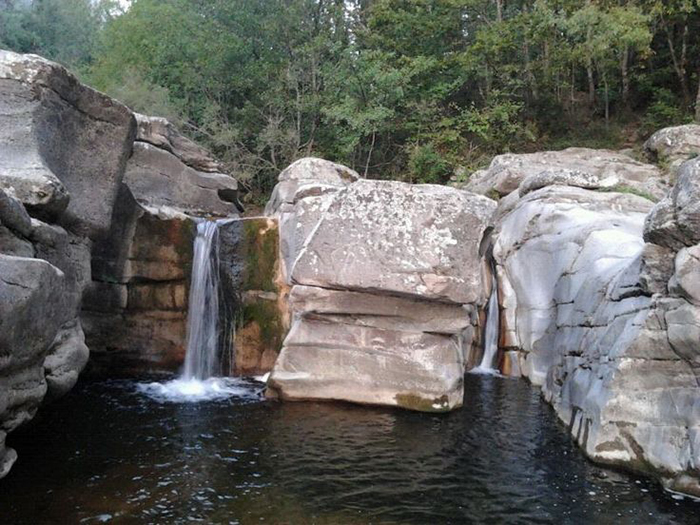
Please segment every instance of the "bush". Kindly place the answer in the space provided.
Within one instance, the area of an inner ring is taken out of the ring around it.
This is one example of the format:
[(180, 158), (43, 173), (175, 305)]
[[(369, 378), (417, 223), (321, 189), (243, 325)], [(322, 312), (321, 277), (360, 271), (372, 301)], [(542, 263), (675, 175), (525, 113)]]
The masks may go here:
[(416, 145), (412, 147), (409, 154), (408, 166), (412, 181), (422, 183), (444, 183), (449, 177), (451, 173), (451, 167), (445, 157), (435, 150), (432, 144)]
[(670, 90), (665, 88), (659, 88), (655, 90), (653, 101), (645, 112), (642, 122), (642, 130), (644, 135), (648, 135), (662, 128), (670, 126), (688, 123), (692, 121), (692, 117), (689, 112), (683, 109), (682, 104), (678, 96)]

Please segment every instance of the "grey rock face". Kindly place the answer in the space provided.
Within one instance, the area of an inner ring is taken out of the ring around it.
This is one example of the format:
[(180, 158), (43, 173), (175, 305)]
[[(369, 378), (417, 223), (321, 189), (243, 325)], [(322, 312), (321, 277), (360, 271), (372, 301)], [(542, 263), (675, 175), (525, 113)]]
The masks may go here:
[(697, 278), (695, 204), (696, 170), (689, 162), (673, 191), (650, 211), (651, 202), (629, 195), (596, 192), (567, 186), (550, 186), (528, 192), (521, 189), (522, 198), (505, 198), (495, 216), (494, 251), (501, 288), (503, 346), (518, 352), (518, 363), (523, 375), (542, 387), (543, 393), (589, 457), (603, 463), (619, 465), (658, 476), (670, 488), (697, 495), (700, 491), (698, 480), (700, 420), (700, 390), (698, 386), (700, 318), (695, 300)]
[(47, 390), (47, 385), (44, 374), (43, 363), (49, 348), (64, 321), (64, 307), (61, 298), (65, 286), (63, 273), (44, 260), (0, 255), (0, 439), (0, 474), (5, 475), (16, 458), (15, 452), (4, 447), (4, 436), (33, 417)]
[(284, 399), (337, 399), (363, 403), (395, 405), (415, 410), (444, 411), (460, 406), (463, 391), (464, 349), (471, 344), (477, 319), (476, 309), (485, 302), (486, 293), (479, 246), (496, 203), (489, 199), (446, 187), (359, 180), (345, 168), (319, 159), (303, 159), (284, 171), (267, 210), (274, 210), (280, 222), (280, 245), (283, 274), (291, 288), (289, 306), (293, 321), (269, 382), (270, 391)]
[(470, 310), (461, 305), (441, 302), (431, 302), (413, 298), (319, 288), (299, 285), (293, 287), (289, 299), (292, 311), (306, 317), (320, 317), (335, 322), (349, 321), (362, 326), (413, 332), (423, 332), (459, 335), (470, 326)]
[(168, 370), (176, 371), (184, 359), (188, 288), (192, 256), (192, 247), (196, 228), (194, 219), (182, 213), (146, 208), (136, 203), (130, 193), (125, 192), (118, 204), (119, 218), (114, 224), (112, 234), (104, 244), (97, 245), (93, 251), (93, 279), (85, 294), (81, 318), (91, 352), (91, 373), (103, 375), (130, 375)]
[(22, 55), (0, 50), (0, 85), (3, 120), (0, 142), (3, 153), (0, 163), (0, 187), (14, 189), (16, 197), (32, 210), (46, 218), (61, 218), (61, 224), (71, 231), (94, 239), (109, 228), (113, 205), (125, 163), (129, 155), (136, 129), (135, 120), (128, 108), (98, 92), (84, 86), (61, 66), (33, 55)]
[(340, 400), (372, 404), (396, 405), (406, 408), (425, 411), (446, 411), (461, 405), (463, 394), (463, 374), (462, 351), (456, 339), (444, 335), (390, 330), (355, 325), (331, 323), (305, 318), (296, 320), (285, 340), (285, 345), (270, 376), (269, 385), (284, 399), (309, 399)]
[(691, 157), (696, 156), (700, 154), (700, 125), (694, 124), (685, 125), (665, 128), (656, 132), (645, 142), (644, 147), (647, 152), (653, 157), (668, 164), (672, 172), (675, 172), (680, 165)]
[(560, 151), (550, 151), (527, 154), (506, 154), (495, 157), (487, 170), (482, 170), (473, 174), (464, 187), (466, 190), (481, 194), (505, 196), (520, 188), (523, 194), (553, 184), (566, 185), (591, 189), (601, 189), (623, 186), (648, 194), (657, 199), (662, 198), (669, 189), (659, 169), (652, 165), (639, 162), (624, 154), (608, 150), (597, 150), (585, 148), (570, 148)]
[(77, 381), (79, 374), (87, 363), (89, 356), (89, 350), (85, 343), (85, 338), (79, 320), (75, 319), (62, 327), (54, 339), (43, 363), (48, 390), (47, 397), (54, 398), (62, 396), (69, 392)]
[(223, 169), (219, 162), (214, 159), (208, 151), (182, 135), (167, 119), (139, 114), (135, 114), (137, 122), (137, 133), (136, 140), (150, 144), (175, 156), (188, 166), (196, 171), (210, 173), (222, 173)]
[(647, 218), (644, 234), (645, 241), (673, 249), (676, 251), (682, 247), (700, 243), (700, 159), (694, 159), (683, 164), (678, 171), (678, 181), (672, 191), (661, 201), (654, 208)]
[(132, 154), (127, 164), (124, 180), (137, 202), (145, 207), (170, 209), (193, 216), (216, 216), (223, 217), (239, 213), (236, 208), (238, 188), (237, 181), (232, 177), (221, 172), (222, 168), (207, 151), (181, 135), (166, 119), (137, 115), (138, 130)]

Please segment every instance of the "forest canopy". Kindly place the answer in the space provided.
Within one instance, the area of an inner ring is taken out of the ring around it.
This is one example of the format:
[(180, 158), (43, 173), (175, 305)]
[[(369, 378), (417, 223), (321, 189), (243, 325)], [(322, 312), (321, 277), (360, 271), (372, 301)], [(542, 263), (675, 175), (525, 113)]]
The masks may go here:
[(659, 127), (700, 119), (700, 0), (155, 0), (135, 0), (129, 3), (109, 0), (0, 0), (0, 47), (43, 55), (74, 70), (84, 81), (126, 103), (136, 111), (165, 116), (224, 160), (234, 174), (257, 195), (264, 195), (273, 186), (277, 173), (296, 158), (313, 154), (346, 164), (368, 177), (444, 184), (452, 176), (465, 176), (496, 153), (578, 145), (616, 148), (628, 146)]

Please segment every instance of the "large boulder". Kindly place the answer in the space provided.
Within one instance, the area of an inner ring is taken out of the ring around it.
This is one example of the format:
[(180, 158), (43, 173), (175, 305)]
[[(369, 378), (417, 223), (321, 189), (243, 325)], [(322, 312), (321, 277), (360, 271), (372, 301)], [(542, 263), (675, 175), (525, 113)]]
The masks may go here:
[(214, 173), (223, 173), (223, 167), (207, 150), (181, 134), (177, 128), (165, 118), (149, 116), (136, 113), (137, 127), (136, 140), (150, 144), (174, 155), (186, 165), (199, 172)]
[(427, 185), (412, 185), (398, 182), (361, 180), (338, 192), (299, 254), (290, 272), (291, 281), (297, 284), (418, 296), (427, 299), (465, 304), (483, 301), (483, 293), (479, 246), (495, 204), (489, 199), (443, 186)]
[(501, 308), (501, 349), (518, 356), (518, 368), (541, 390), (588, 456), (597, 461), (655, 475), (669, 488), (700, 496), (699, 469), (700, 463), (700, 392), (698, 374), (700, 367), (700, 312), (697, 306), (697, 201), (698, 161), (685, 164), (674, 190), (652, 209), (650, 201), (632, 195), (585, 190), (585, 180), (575, 181), (574, 186), (545, 185), (522, 182), (517, 192), (502, 200), (495, 216), (493, 257), (497, 266)]
[(649, 155), (654, 159), (668, 165), (671, 171), (675, 172), (681, 164), (687, 160), (700, 154), (700, 125), (696, 124), (689, 124), (685, 125), (664, 128), (654, 133), (644, 144), (644, 148)]
[[(543, 383), (547, 373), (558, 358), (558, 349), (537, 345), (557, 318), (560, 308), (567, 309), (583, 285), (591, 280), (596, 271), (600, 271), (603, 279), (612, 279), (615, 275), (612, 269), (615, 265), (624, 265), (639, 256), (644, 244), (642, 237), (645, 217), (654, 204), (634, 195), (595, 192), (566, 186), (551, 186), (530, 193), (518, 201), (515, 207), (498, 220), (494, 233), (495, 241), (493, 253), (497, 265), (502, 294), (503, 317), (501, 325), (504, 335), (503, 346), (516, 348), (523, 352), (521, 367), (523, 374), (539, 385)], [(584, 307), (595, 309), (595, 304)]]
[(44, 369), (44, 363), (50, 348), (64, 321), (64, 307), (63, 296), (65, 281), (62, 272), (44, 260), (9, 256), (0, 254), (0, 477), (6, 474), (16, 458), (15, 452), (4, 446), (4, 439), (7, 434), (34, 416), (47, 391)]
[(0, 112), (3, 124), (0, 128), (0, 188), (13, 188), (17, 198), (32, 211), (43, 218), (60, 220), (61, 225), (75, 233), (96, 239), (109, 228), (114, 204), (126, 161), (129, 157), (136, 130), (136, 123), (131, 111), (120, 103), (83, 85), (61, 66), (34, 55), (23, 55), (0, 50)]
[(127, 164), (124, 181), (138, 203), (147, 207), (173, 209), (191, 216), (216, 216), (223, 217), (235, 214), (242, 210), (238, 198), (238, 185), (234, 178), (222, 172), (223, 168), (208, 152), (182, 135), (164, 118), (137, 115), (138, 129), (132, 153)]
[(530, 179), (524, 188), (526, 192), (553, 184), (562, 184), (590, 189), (615, 190), (624, 190), (648, 196), (656, 200), (661, 199), (669, 189), (660, 170), (655, 166), (637, 161), (625, 154), (613, 151), (584, 148), (569, 148), (559, 151), (549, 151), (526, 154), (506, 154), (495, 156), (488, 169), (478, 171), (472, 175), (464, 186), (466, 190), (495, 197), (502, 197), (520, 188), (526, 179)]
[[(347, 168), (318, 159), (304, 159), (284, 171), (269, 207), (280, 220), (280, 259), (283, 263), (282, 278), (291, 289), (289, 299), (291, 327), (268, 383), (270, 394), (286, 399), (328, 399), (399, 406), (415, 410), (446, 411), (461, 405), (463, 393), (464, 353), (473, 342), (478, 308), (484, 304), (487, 293), (479, 247), (496, 204), (489, 199), (451, 188), (357, 179)], [(303, 181), (304, 191), (291, 187), (290, 181)]]

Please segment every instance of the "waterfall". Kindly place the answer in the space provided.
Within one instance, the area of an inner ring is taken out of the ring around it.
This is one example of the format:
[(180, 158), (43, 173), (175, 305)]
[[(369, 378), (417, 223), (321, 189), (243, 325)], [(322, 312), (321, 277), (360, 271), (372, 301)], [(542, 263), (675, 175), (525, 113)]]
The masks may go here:
[(485, 328), (484, 333), (484, 353), (480, 365), (473, 371), (478, 372), (497, 372), (493, 365), (494, 359), (498, 350), (499, 330), (499, 310), (498, 287), (495, 265), (492, 269), (492, 289), (488, 304), (488, 308)]
[(189, 298), (189, 305), (187, 321), (187, 345), (183, 378), (203, 380), (218, 374), (220, 370), (219, 347), (219, 279), (218, 230), (220, 223), (226, 221), (211, 221), (205, 220), (197, 223), (197, 233), (194, 245), (194, 253)]
[(183, 373), (179, 378), (163, 383), (139, 384), (139, 390), (159, 401), (168, 402), (194, 402), (215, 400), (235, 396), (242, 399), (259, 399), (260, 395), (259, 388), (252, 388), (248, 382), (239, 378), (219, 377), (222, 367), (221, 348), (225, 342), (220, 339), (221, 329), (219, 323), (221, 314), (220, 301), (219, 227), (235, 219), (222, 219), (217, 221), (202, 220), (197, 223), (197, 234), (195, 239), (187, 321), (186, 353)]

